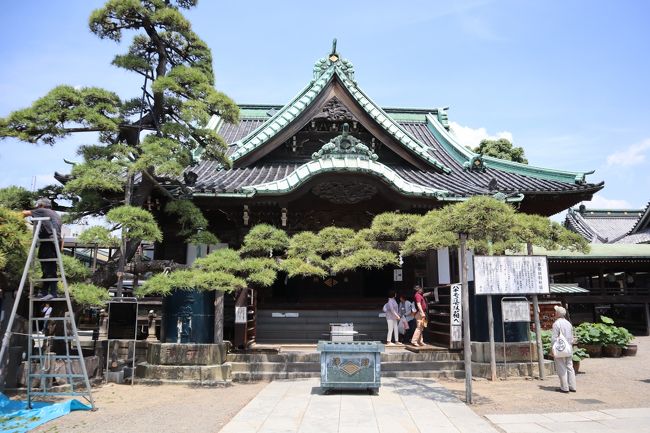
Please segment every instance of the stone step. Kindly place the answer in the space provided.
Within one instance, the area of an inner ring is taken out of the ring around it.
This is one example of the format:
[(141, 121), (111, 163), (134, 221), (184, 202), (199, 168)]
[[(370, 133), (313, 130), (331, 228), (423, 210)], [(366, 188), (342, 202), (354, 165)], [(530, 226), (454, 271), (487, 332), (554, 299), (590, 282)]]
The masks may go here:
[(231, 364), (227, 363), (216, 365), (154, 365), (143, 362), (136, 365), (136, 377), (150, 383), (191, 383), (199, 385), (211, 385), (228, 382), (231, 376)]
[(415, 372), (428, 371), (453, 370), (463, 370), (464, 366), (463, 361), (425, 361), (397, 362), (382, 362), (381, 365), (382, 372), (395, 371), (411, 371)]
[[(286, 308), (270, 309), (257, 309), (257, 318), (266, 318), (291, 320), (309, 317), (323, 317), (328, 319), (335, 318), (337, 319), (332, 321), (332, 323), (336, 322), (337, 323), (354, 322), (355, 318), (373, 317), (377, 318), (381, 312), (381, 307), (378, 307), (377, 310), (306, 310)], [(299, 317), (272, 317), (272, 313), (298, 313)]]
[(249, 372), (232, 372), (232, 382), (245, 382), (266, 381), (270, 381), (278, 379), (296, 379), (320, 377), (320, 372), (281, 372), (283, 373), (275, 372), (257, 372), (253, 373)]
[(320, 360), (320, 353), (295, 353), (270, 354), (262, 353), (253, 353), (249, 354), (239, 353), (232, 353), (227, 355), (227, 361), (232, 362), (271, 362), (275, 363), (296, 362), (313, 362), (318, 363)]
[[(322, 340), (329, 340), (330, 336), (328, 332), (319, 332), (315, 331), (309, 332), (305, 332), (298, 329), (284, 330), (270, 330), (268, 329), (263, 331), (258, 329), (256, 332), (256, 342), (260, 344), (279, 344), (286, 343), (288, 344), (315, 343)], [(383, 341), (386, 337), (386, 332), (366, 332), (360, 329), (359, 334), (354, 340), (365, 341)]]
[(463, 370), (437, 370), (433, 371), (429, 370), (425, 371), (381, 371), (382, 377), (409, 378), (453, 378), (460, 379), (465, 377)]
[(253, 373), (272, 372), (276, 372), (280, 373), (285, 372), (289, 373), (292, 372), (320, 372), (320, 363), (308, 362), (277, 363), (269, 362), (263, 362), (259, 363), (255, 362), (251, 363), (245, 362), (236, 362), (232, 363), (231, 362), (233, 374), (236, 372), (249, 372)]
[[(280, 379), (289, 379), (316, 378), (320, 377), (320, 372), (253, 372), (237, 372), (233, 371), (232, 376), (233, 382), (243, 382), (270, 381)], [(454, 378), (459, 379), (464, 378), (464, 372), (456, 370), (439, 370), (437, 371), (382, 371), (382, 377), (407, 378)]]
[[(287, 352), (285, 353), (231, 353), (227, 355), (227, 361), (232, 362), (275, 362), (279, 363), (302, 362), (320, 362), (320, 353), (312, 353)], [(387, 362), (414, 362), (437, 361), (463, 361), (463, 353), (441, 350), (430, 352), (416, 353), (405, 351), (384, 353), (381, 355), (382, 363)]]

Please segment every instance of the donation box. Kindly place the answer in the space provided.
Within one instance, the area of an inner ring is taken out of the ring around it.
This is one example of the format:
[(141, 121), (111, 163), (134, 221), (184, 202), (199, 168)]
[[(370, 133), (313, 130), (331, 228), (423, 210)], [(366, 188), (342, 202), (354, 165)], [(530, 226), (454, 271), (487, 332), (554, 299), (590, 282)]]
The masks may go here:
[(317, 349), (320, 353), (321, 371), (321, 388), (327, 391), (334, 389), (367, 389), (377, 392), (380, 386), (381, 372), (381, 354), (384, 350), (384, 345), (378, 342), (362, 341), (343, 342), (325, 341), (319, 341)]

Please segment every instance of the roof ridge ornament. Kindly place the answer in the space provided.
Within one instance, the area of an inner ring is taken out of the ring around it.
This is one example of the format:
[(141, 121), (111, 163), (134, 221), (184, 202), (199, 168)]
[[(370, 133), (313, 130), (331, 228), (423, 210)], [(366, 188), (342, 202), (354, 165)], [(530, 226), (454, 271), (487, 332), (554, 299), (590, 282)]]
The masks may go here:
[(373, 161), (377, 161), (378, 155), (372, 151), (369, 147), (362, 143), (360, 140), (349, 134), (349, 124), (345, 122), (342, 126), (342, 130), (341, 134), (322, 146), (320, 150), (312, 154), (312, 159), (315, 160), (326, 158), (332, 158), (350, 156), (354, 156), (363, 159), (368, 159)]
[(330, 68), (336, 68), (341, 73), (354, 82), (354, 67), (352, 63), (346, 59), (343, 59), (337, 51), (337, 39), (334, 37), (332, 44), (332, 49), (328, 56), (320, 59), (315, 62), (313, 70), (313, 81), (317, 80), (322, 74)]

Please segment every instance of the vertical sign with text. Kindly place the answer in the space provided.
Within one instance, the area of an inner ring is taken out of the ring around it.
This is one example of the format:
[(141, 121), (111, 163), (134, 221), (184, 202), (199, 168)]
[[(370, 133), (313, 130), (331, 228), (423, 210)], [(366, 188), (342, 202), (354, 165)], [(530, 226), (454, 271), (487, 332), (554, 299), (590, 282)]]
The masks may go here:
[(450, 340), (452, 343), (462, 341), (462, 291), (462, 284), (452, 284), (450, 290)]

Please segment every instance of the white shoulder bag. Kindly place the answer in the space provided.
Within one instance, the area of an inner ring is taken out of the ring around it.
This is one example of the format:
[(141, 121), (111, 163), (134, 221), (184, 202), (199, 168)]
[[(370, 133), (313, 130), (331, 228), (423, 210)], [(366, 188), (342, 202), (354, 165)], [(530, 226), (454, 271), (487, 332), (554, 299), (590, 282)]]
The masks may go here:
[(572, 356), (572, 348), (568, 341), (563, 334), (561, 330), (559, 335), (552, 347), (553, 354), (554, 358), (563, 358)]

